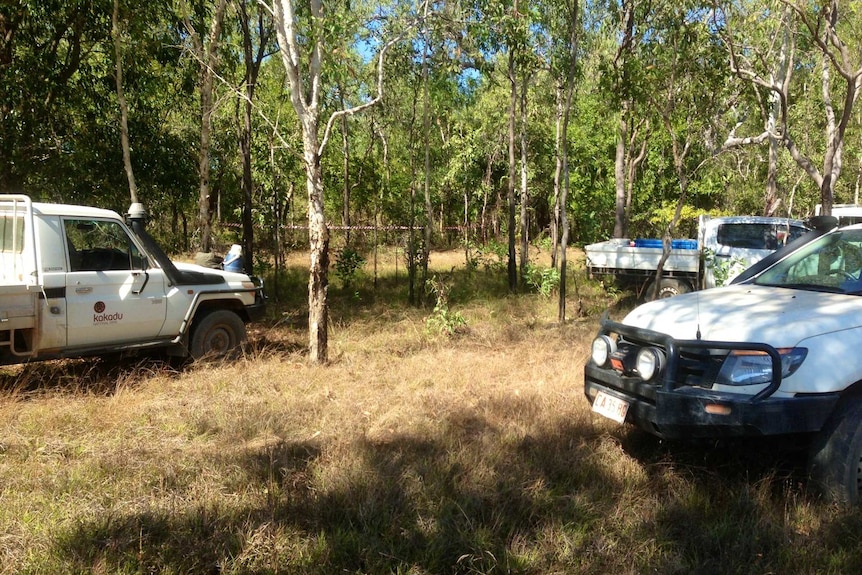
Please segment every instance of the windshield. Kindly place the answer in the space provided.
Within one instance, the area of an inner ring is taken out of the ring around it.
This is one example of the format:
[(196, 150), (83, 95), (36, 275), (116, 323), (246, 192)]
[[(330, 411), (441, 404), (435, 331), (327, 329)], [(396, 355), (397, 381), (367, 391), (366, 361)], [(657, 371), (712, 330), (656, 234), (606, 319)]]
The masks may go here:
[(764, 285), (859, 295), (862, 290), (862, 228), (841, 230), (823, 236), (804, 246), (758, 276), (754, 283), (758, 285)]
[(795, 225), (788, 222), (776, 223), (762, 223), (747, 221), (740, 223), (731, 223), (721, 224), (717, 230), (717, 241), (720, 245), (737, 248), (773, 251), (796, 239), (805, 233), (807, 229), (800, 225)]

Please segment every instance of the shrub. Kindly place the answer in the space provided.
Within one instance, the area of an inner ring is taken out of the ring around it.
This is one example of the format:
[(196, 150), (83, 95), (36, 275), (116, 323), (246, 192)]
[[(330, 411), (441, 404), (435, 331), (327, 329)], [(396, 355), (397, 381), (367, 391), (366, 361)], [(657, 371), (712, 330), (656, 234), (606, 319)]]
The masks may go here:
[(449, 287), (435, 276), (429, 280), (427, 287), (428, 291), (435, 296), (436, 301), (435, 306), (431, 314), (425, 319), (426, 327), (428, 331), (450, 336), (455, 334), (459, 329), (466, 326), (466, 321), (460, 313), (450, 311), (449, 306)]
[(347, 246), (336, 253), (335, 270), (335, 274), (341, 281), (345, 288), (350, 286), (356, 278), (357, 272), (366, 262), (365, 258), (351, 246)]
[(560, 281), (560, 274), (558, 269), (552, 267), (548, 268), (536, 265), (528, 264), (525, 271), (525, 280), (528, 285), (544, 297), (548, 297), (558, 288)]

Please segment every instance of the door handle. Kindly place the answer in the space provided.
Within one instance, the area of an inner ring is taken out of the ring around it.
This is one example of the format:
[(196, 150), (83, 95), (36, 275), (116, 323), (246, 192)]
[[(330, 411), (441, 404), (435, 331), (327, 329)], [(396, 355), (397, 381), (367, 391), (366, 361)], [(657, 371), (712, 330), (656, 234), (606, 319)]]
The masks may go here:
[(92, 292), (94, 288), (90, 287), (76, 287), (75, 290), (76, 294), (87, 294)]
[(133, 271), (132, 276), (137, 280), (143, 274), (143, 282), (141, 286), (137, 289), (131, 292), (135, 295), (140, 295), (145, 288), (149, 280), (149, 275), (146, 271), (142, 270), (143, 271)]

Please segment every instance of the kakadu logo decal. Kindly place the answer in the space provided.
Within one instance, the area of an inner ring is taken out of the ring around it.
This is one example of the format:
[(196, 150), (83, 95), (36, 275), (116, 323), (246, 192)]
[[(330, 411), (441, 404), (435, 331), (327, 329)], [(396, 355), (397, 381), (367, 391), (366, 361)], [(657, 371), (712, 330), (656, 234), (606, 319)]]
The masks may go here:
[(106, 313), (106, 304), (101, 301), (97, 301), (94, 305), (94, 314), (93, 318), (94, 324), (98, 324), (115, 323), (123, 320), (123, 314), (119, 312), (111, 313)]

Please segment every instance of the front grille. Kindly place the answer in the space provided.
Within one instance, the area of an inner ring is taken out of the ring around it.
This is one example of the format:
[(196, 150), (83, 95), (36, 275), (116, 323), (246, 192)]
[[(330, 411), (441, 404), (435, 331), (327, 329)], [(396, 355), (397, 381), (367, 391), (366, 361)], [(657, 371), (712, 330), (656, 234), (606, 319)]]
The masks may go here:
[(703, 349), (681, 348), (677, 371), (674, 380), (678, 386), (682, 385), (700, 387), (711, 388), (720, 369), (726, 353), (725, 351)]
[[(669, 374), (672, 388), (687, 386), (711, 388), (716, 379), (727, 351), (699, 348), (681, 347), (675, 365), (674, 373)], [(636, 360), (638, 352), (645, 347), (653, 347), (662, 351), (667, 358), (668, 353), (667, 349), (659, 343), (644, 340), (636, 341), (619, 339), (617, 346), (617, 350), (613, 357), (618, 359), (623, 366), (622, 373), (628, 376), (636, 375)]]
[[(611, 366), (600, 367), (591, 361), (586, 367), (585, 375), (588, 385), (607, 387), (625, 394), (637, 396), (653, 404), (660, 394), (673, 392), (682, 388), (697, 393), (693, 388), (713, 390), (725, 360), (730, 353), (737, 351), (761, 353), (770, 356), (773, 367), (771, 381), (761, 390), (750, 398), (752, 402), (770, 398), (781, 386), (781, 356), (775, 348), (765, 343), (704, 340), (678, 340), (669, 335), (650, 329), (626, 325), (603, 318), (598, 334), (616, 340), (616, 349), (611, 358)], [(645, 347), (654, 347), (664, 355), (663, 371), (648, 382), (644, 382), (636, 372), (636, 359), (639, 351)], [(680, 396), (691, 396), (688, 392)]]

